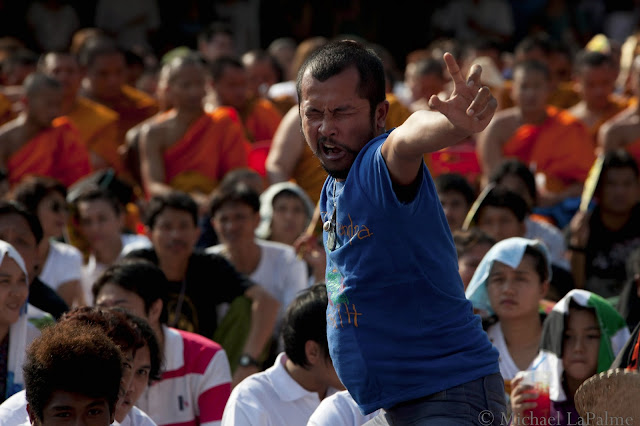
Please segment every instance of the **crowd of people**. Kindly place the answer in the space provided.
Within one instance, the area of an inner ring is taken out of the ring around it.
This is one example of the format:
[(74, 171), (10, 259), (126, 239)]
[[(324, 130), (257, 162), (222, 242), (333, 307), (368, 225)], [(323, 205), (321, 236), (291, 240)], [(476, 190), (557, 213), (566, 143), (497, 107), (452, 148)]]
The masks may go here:
[[(458, 13), (452, 5), (434, 14), (433, 20), (456, 37), (439, 39), (408, 55), (402, 71), (387, 48), (358, 37), (275, 39), (268, 48), (236, 52), (234, 31), (225, 23), (214, 22), (197, 35), (197, 48), (179, 47), (156, 55), (137, 57), (122, 45), (137, 34), (109, 30), (107, 11), (99, 28), (61, 27), (66, 37), (46, 26), (35, 32), (41, 51), (36, 54), (15, 38), (0, 40), (0, 426), (51, 425), (72, 419), (87, 425), (333, 425), (428, 424), (574, 424), (581, 415), (573, 398), (587, 378), (617, 367), (637, 371), (640, 317), (640, 32), (622, 43), (600, 34), (576, 50), (541, 32), (523, 37), (512, 51), (474, 26), (444, 26)], [(549, 423), (530, 423), (541, 391), (523, 380), (523, 370), (548, 372)], [(513, 23), (501, 18), (496, 31), (513, 32)]]

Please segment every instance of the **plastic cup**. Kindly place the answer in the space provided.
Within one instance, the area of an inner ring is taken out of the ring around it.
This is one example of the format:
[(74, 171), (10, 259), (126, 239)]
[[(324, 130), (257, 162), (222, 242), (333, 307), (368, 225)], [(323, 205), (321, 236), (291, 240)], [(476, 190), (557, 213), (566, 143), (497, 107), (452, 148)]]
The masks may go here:
[(529, 370), (519, 372), (516, 377), (522, 377), (522, 384), (532, 386), (534, 392), (538, 394), (537, 398), (527, 399), (528, 402), (534, 402), (537, 404), (535, 408), (525, 411), (525, 415), (534, 417), (540, 419), (544, 418), (549, 420), (550, 414), (550, 397), (549, 393), (550, 375), (548, 371)]

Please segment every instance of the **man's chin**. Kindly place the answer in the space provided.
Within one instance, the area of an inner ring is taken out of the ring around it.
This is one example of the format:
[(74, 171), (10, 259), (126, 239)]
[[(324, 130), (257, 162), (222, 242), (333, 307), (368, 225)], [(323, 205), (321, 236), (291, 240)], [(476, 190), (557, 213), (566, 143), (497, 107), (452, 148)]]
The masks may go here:
[(342, 180), (346, 179), (348, 175), (350, 168), (351, 167), (340, 169), (333, 169), (328, 167), (324, 164), (322, 164), (323, 169), (327, 172), (327, 174), (335, 179)]

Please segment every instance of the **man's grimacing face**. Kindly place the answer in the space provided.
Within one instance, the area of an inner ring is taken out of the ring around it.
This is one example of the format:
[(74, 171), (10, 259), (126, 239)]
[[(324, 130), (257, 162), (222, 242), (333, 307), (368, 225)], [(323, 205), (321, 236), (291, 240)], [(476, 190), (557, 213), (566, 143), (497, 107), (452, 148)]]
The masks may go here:
[(301, 84), (301, 93), (300, 112), (303, 135), (311, 149), (319, 159), (324, 169), (334, 178), (345, 179), (359, 151), (384, 128), (384, 122), (388, 108), (386, 102), (380, 102), (372, 118), (368, 99), (363, 98), (357, 93), (359, 78), (358, 70), (352, 66), (322, 82), (313, 77), (310, 70), (305, 71)]

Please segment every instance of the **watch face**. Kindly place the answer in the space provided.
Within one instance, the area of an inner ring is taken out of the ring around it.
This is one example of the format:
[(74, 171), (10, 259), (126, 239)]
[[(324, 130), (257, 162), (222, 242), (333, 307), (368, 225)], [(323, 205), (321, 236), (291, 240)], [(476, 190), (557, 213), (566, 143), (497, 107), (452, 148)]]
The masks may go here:
[(253, 365), (257, 366), (258, 364), (257, 362), (248, 355), (245, 354), (240, 357), (239, 361), (239, 365), (243, 367), (251, 366)]

